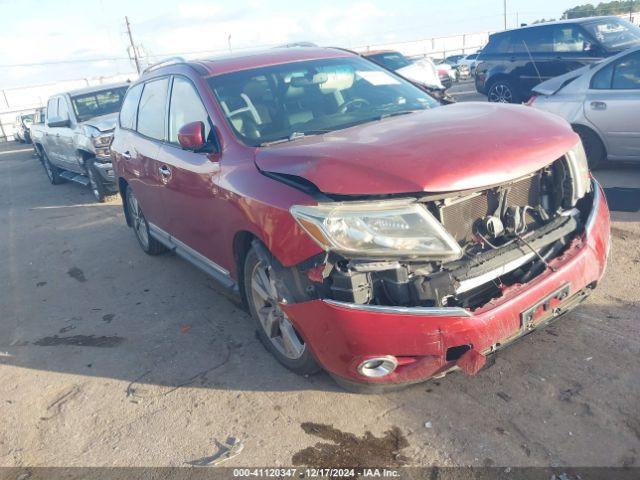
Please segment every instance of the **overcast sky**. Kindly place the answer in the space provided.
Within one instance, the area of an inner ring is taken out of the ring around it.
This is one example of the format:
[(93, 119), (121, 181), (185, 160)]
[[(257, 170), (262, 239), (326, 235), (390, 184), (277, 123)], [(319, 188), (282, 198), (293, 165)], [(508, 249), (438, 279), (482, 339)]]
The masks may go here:
[[(171, 54), (192, 54), (188, 56), (211, 56), (214, 52), (227, 49), (230, 34), (231, 47), (235, 49), (274, 45), (288, 42), (307, 40), (323, 45), (354, 47), (363, 45), (503, 29), (503, 0), (356, 0), (351, 2), (334, 0), (236, 0), (232, 1), (94, 0), (0, 0), (0, 88), (41, 84), (57, 80), (99, 76), (130, 72), (134, 69), (127, 57), (128, 40), (123, 16), (129, 15), (135, 40), (153, 60)], [(575, 5), (581, 1), (551, 0), (508, 0), (509, 26), (516, 26), (516, 11), (520, 22), (529, 22), (542, 17), (559, 17), (564, 10)], [(75, 62), (43, 65), (30, 65), (62, 61)]]

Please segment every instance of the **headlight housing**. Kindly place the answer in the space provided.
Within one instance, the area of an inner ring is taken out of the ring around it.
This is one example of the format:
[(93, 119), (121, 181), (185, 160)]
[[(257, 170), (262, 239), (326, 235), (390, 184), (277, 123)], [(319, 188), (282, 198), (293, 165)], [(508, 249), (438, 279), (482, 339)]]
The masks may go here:
[(591, 191), (591, 181), (586, 153), (580, 140), (574, 147), (568, 151), (566, 155), (567, 165), (572, 179), (573, 191), (572, 190), (571, 206), (575, 206), (578, 200), (584, 197), (587, 193)]
[(113, 138), (113, 134), (109, 133), (110, 134), (101, 134), (96, 136), (92, 138), (93, 145), (97, 148), (102, 148), (109, 147), (112, 139)]
[(353, 202), (320, 204), (316, 206), (293, 206), (290, 211), (302, 228), (324, 249), (351, 255), (397, 257), (417, 257), (442, 260), (458, 259), (462, 254), (462, 249), (423, 205), (410, 200), (368, 203)]

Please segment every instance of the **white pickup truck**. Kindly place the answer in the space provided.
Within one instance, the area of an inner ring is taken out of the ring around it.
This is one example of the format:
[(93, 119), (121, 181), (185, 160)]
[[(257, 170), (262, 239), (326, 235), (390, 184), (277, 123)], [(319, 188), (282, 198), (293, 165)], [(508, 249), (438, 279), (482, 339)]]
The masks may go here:
[(102, 202), (109, 196), (117, 193), (110, 156), (110, 146), (118, 115), (128, 84), (101, 85), (54, 95), (47, 101), (46, 120), (41, 133), (35, 141), (34, 147), (40, 155), (48, 177), (53, 185), (69, 180), (90, 187), (97, 201)]

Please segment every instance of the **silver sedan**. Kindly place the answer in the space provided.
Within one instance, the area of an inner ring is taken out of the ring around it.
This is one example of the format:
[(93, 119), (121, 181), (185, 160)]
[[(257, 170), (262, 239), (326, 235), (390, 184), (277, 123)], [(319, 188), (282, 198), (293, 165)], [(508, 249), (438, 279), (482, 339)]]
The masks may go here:
[(582, 139), (592, 169), (607, 161), (640, 161), (640, 47), (635, 47), (594, 65), (579, 69), (541, 83), (533, 89), (534, 96), (529, 100), (528, 105), (559, 115), (569, 122)]

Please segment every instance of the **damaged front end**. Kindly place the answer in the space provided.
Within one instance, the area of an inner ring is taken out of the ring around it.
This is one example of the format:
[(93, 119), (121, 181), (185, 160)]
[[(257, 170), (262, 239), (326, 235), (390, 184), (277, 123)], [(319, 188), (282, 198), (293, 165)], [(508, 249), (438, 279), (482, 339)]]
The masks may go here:
[[(310, 346), (325, 368), (338, 376), (358, 382), (413, 382), (457, 368), (473, 375), (484, 363), (484, 356), (565, 312), (583, 300), (602, 274), (608, 246), (608, 215), (599, 190), (594, 190), (580, 143), (566, 155), (538, 171), (506, 183), (472, 191), (419, 195), (414, 198), (323, 202), (316, 207), (293, 207), (291, 212), (305, 231), (326, 251), (293, 267), (276, 266), (274, 271), (284, 312), (310, 341)], [(598, 253), (584, 238), (597, 213), (603, 224), (598, 230)], [(542, 282), (531, 282), (544, 275)]]
[(300, 265), (310, 283), (306, 289), (313, 297), (348, 303), (409, 307), (455, 307), (474, 310), (499, 297), (504, 289), (512, 285), (527, 283), (544, 271), (549, 261), (560, 255), (582, 230), (590, 210), (590, 182), (581, 145), (543, 169), (511, 182), (475, 191), (420, 196), (413, 199), (324, 203), (316, 207), (292, 207), (292, 213), (303, 227), (327, 252)]

